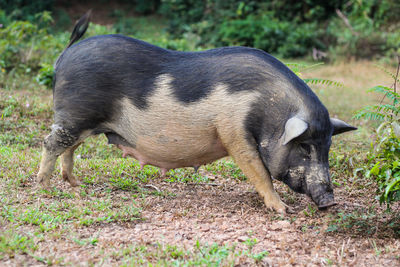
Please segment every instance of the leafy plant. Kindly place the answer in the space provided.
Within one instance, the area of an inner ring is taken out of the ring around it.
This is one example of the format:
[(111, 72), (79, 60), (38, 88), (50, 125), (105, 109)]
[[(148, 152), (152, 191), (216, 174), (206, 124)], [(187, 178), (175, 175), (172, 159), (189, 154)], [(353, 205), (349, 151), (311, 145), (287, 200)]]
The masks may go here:
[[(368, 90), (371, 92), (375, 92), (383, 95), (382, 101), (379, 104), (368, 106), (358, 111), (354, 118), (359, 119), (363, 118), (371, 120), (378, 120), (383, 121), (376, 130), (376, 138), (368, 155), (369, 165), (367, 173), (367, 177), (373, 177), (378, 185), (377, 193), (379, 196), (380, 203), (386, 203), (389, 209), (391, 202), (400, 200), (400, 120), (399, 116), (400, 110), (400, 95), (397, 91), (397, 87), (400, 64), (400, 56), (398, 56), (399, 61), (396, 74), (389, 74), (394, 80), (393, 87), (376, 86)], [(384, 99), (388, 99), (388, 103), (383, 102)]]
[(245, 254), (254, 260), (256, 264), (262, 262), (262, 261), (265, 257), (269, 255), (269, 252), (265, 250), (258, 253), (254, 253), (253, 250), (254, 247), (257, 243), (258, 242), (256, 238), (249, 238), (244, 242), (249, 250), (245, 251)]
[(42, 66), (41, 67), (37, 76), (36, 75), (36, 80), (39, 84), (44, 85), (48, 88), (51, 88), (53, 82), (54, 74), (54, 70), (53, 66), (49, 64), (44, 63), (40, 65)]
[(326, 32), (331, 38), (332, 44), (330, 48), (331, 54), (349, 57), (362, 58), (373, 58), (379, 56), (386, 56), (390, 57), (395, 52), (399, 52), (399, 48), (398, 44), (400, 40), (400, 34), (398, 26), (394, 21), (398, 21), (400, 5), (392, 0), (384, 0), (379, 2), (372, 0), (364, 0), (362, 1), (352, 1), (351, 5), (346, 5), (340, 11), (336, 10), (337, 17), (329, 21)]
[(45, 12), (36, 14), (37, 22), (33, 23), (28, 21), (14, 21), (4, 28), (0, 28), (0, 61), (7, 72), (14, 70), (26, 73), (38, 71), (42, 63), (52, 63), (65, 46), (64, 35), (62, 34), (58, 36), (50, 35), (48, 31), (49, 27), (53, 20), (49, 12)]

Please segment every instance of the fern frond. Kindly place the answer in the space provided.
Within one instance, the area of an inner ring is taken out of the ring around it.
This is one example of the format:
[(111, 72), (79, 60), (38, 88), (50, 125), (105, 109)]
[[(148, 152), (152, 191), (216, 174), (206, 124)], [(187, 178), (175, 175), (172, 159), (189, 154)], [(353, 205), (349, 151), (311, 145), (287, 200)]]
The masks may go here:
[(361, 118), (373, 120), (385, 120), (385, 119), (390, 117), (390, 114), (385, 114), (381, 113), (378, 111), (374, 111), (378, 105), (374, 106), (369, 106), (365, 107), (358, 111), (356, 113), (353, 117), (353, 119), (361, 119)]
[(393, 88), (385, 86), (378, 85), (380, 86), (376, 86), (371, 88), (366, 91), (370, 92), (374, 91), (377, 92), (388, 93), (392, 93), (398, 97), (400, 97), (400, 94), (396, 92), (394, 92)]
[(299, 63), (284, 63), (286, 66), (292, 69), (292, 68), (301, 69), (302, 69), (308, 66), (307, 64)]
[[(384, 67), (377, 64), (374, 64), (374, 66), (381, 70), (390, 76), (391, 76), (393, 80), (396, 80), (396, 76), (391, 72), (389, 71), (385, 68)], [(397, 82), (400, 83), (400, 79), (398, 77)]]
[(312, 65), (309, 65), (304, 67), (303, 70), (305, 70), (317, 67), (317, 66), (324, 65), (324, 63), (322, 62), (317, 63)]
[(285, 65), (291, 69), (297, 76), (301, 76), (301, 70), (307, 66), (306, 64), (298, 63), (285, 63)]
[(385, 113), (389, 113), (390, 111), (393, 115), (397, 115), (400, 111), (400, 108), (393, 105), (387, 104), (383, 104), (379, 105), (376, 105), (372, 107), (379, 112), (384, 111)]
[(308, 78), (306, 79), (302, 79), (308, 84), (320, 84), (330, 86), (332, 85), (338, 87), (342, 87), (344, 86), (343, 83), (330, 80), (326, 79), (314, 78)]
[(367, 112), (369, 113), (356, 114), (354, 117), (354, 118), (358, 119), (365, 118), (363, 119), (374, 120), (383, 121), (389, 116), (384, 114), (372, 112)]
[(368, 92), (376, 92), (381, 93), (386, 95), (384, 96), (390, 99), (395, 103), (393, 104), (398, 104), (400, 101), (400, 94), (396, 92), (393, 91), (393, 89), (385, 86), (376, 86), (374, 87), (369, 89)]

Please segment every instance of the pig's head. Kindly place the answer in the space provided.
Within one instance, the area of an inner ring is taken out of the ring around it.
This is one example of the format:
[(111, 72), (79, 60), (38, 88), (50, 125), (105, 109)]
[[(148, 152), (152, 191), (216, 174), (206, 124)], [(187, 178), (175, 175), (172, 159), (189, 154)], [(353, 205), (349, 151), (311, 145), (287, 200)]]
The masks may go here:
[(357, 129), (338, 119), (329, 119), (329, 116), (322, 116), (327, 119), (320, 119), (309, 122), (296, 115), (287, 120), (282, 134), (280, 133), (273, 142), (269, 139), (264, 139), (259, 145), (260, 154), (266, 167), (274, 178), (282, 181), (286, 184), (293, 190), (300, 193), (304, 193), (311, 197), (320, 209), (335, 205), (333, 191), (330, 180), (328, 156), (332, 135), (333, 135)]

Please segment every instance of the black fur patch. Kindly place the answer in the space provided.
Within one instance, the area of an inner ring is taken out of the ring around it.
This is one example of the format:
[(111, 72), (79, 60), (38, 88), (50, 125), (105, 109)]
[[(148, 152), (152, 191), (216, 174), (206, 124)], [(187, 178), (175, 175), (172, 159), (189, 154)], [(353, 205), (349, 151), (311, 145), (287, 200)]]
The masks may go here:
[(266, 91), (263, 97), (253, 103), (252, 108), (246, 117), (244, 126), (247, 131), (247, 139), (249, 140), (253, 139), (259, 144), (265, 139), (271, 140), (272, 142), (276, 142), (283, 133), (286, 121), (300, 109), (291, 103), (285, 98), (276, 100), (273, 104), (268, 101), (272, 96), (273, 91)]
[(109, 121), (118, 109), (117, 100), (128, 97), (136, 107), (144, 110), (147, 106), (147, 98), (154, 90), (155, 78), (162, 72), (162, 64), (167, 56), (168, 51), (137, 40), (119, 35), (108, 35), (89, 38), (74, 45), (65, 51), (56, 68), (57, 80), (54, 89), (55, 120), (57, 124), (64, 125), (72, 124), (77, 131), (88, 129), (96, 129), (102, 122)]
[(259, 57), (266, 53), (259, 50), (242, 47), (226, 47), (200, 52), (174, 52), (173, 64), (168, 64), (166, 71), (172, 75), (174, 79), (172, 83), (175, 97), (180, 101), (186, 103), (196, 102), (210, 94), (217, 84), (226, 84), (232, 93), (243, 91), (260, 89), (262, 86), (267, 85), (272, 82), (273, 77), (267, 70), (266, 66), (263, 66), (264, 60)]

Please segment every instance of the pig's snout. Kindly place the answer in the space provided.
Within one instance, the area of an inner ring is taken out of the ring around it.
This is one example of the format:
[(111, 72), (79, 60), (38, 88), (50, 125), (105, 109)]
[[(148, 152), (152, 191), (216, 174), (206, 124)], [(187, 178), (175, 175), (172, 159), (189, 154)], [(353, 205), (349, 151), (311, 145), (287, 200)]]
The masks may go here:
[(334, 196), (332, 187), (330, 185), (324, 184), (318, 184), (320, 185), (315, 185), (310, 188), (310, 195), (312, 199), (316, 204), (320, 210), (323, 209), (333, 206), (337, 204), (334, 200)]

